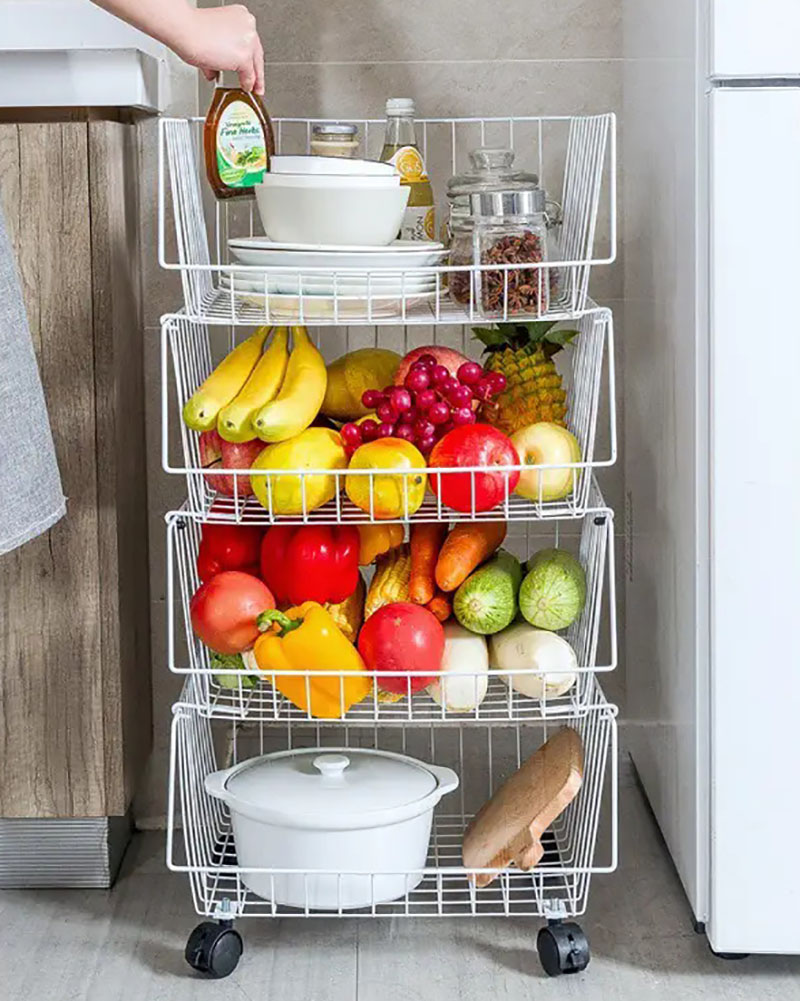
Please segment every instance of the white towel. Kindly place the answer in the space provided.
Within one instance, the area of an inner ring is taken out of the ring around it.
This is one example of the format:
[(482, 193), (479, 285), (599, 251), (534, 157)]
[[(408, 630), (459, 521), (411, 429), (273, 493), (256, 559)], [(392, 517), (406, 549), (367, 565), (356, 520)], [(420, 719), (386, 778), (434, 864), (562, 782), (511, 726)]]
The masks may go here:
[(6, 232), (3, 214), (0, 209), (0, 555), (16, 548), (47, 530), (65, 514), (65, 503), (44, 396), (23, 302), (13, 251)]

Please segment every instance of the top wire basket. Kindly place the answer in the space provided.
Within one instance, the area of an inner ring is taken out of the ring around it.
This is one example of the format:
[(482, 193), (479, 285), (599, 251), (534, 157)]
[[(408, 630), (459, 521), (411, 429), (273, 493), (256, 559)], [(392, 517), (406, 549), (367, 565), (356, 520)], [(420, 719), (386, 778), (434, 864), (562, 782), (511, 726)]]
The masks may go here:
[[(591, 267), (613, 262), (616, 255), (616, 162), (615, 115), (476, 118), (435, 118), (418, 120), (418, 139), (435, 192), (439, 195), (438, 218), (443, 218), (442, 194), (448, 177), (466, 167), (469, 151), (482, 145), (506, 146), (516, 150), (519, 165), (536, 169), (541, 183), (551, 198), (557, 196), (559, 208), (548, 229), (546, 261), (453, 264), (443, 255), (441, 264), (411, 271), (394, 268), (260, 267), (231, 261), (228, 240), (261, 233), (260, 219), (253, 200), (216, 201), (202, 179), (202, 119), (161, 119), (159, 134), (159, 260), (162, 267), (180, 272), (187, 317), (211, 323), (250, 324), (294, 322), (311, 325), (396, 324), (468, 324), (488, 318), (481, 289), (493, 285), (491, 319), (499, 321), (546, 318), (556, 320), (578, 316), (586, 309)], [(308, 153), (313, 126), (326, 120), (287, 118), (273, 121), (278, 153)], [(358, 120), (366, 156), (378, 157), (385, 123), (381, 120)], [(525, 298), (523, 306), (513, 292), (524, 271), (525, 281), (540, 292)], [(456, 302), (450, 293), (453, 284), (469, 291)], [(420, 278), (425, 277), (425, 294), (419, 292)]]

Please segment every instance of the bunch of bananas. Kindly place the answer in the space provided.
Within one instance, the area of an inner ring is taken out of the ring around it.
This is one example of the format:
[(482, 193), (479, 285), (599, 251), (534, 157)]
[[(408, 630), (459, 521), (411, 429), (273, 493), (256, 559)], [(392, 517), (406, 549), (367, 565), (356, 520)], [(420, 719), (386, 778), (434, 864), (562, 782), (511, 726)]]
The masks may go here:
[(289, 353), (289, 327), (261, 328), (231, 351), (214, 370), (187, 402), (183, 410), (183, 418), (188, 427), (199, 432), (215, 429), (225, 441), (239, 443), (259, 438), (267, 443), (277, 443), (293, 438), (309, 427), (319, 411), (326, 392), (327, 376), (324, 359), (312, 342), (305, 327), (295, 326), (291, 328), (293, 347)]

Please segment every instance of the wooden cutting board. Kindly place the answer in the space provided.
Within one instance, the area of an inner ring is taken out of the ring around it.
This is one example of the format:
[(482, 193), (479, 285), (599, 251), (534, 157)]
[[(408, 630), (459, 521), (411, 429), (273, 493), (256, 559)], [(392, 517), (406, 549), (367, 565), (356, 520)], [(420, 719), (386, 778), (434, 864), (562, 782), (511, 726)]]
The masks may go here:
[[(565, 727), (547, 741), (505, 782), (481, 809), (465, 832), (462, 849), (463, 862), (466, 868), (506, 868), (512, 861), (521, 870), (529, 870), (538, 864), (544, 852), (541, 836), (576, 796), (582, 784), (583, 752), (581, 739), (575, 730)], [(496, 873), (479, 873), (469, 876), (478, 887), (487, 886), (495, 877)]]

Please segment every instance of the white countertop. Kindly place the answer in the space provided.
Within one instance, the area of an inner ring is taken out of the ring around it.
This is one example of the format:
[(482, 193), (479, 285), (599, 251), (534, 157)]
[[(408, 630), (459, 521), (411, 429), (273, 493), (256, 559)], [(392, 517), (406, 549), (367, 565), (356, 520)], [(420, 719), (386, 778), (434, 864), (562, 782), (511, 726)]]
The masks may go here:
[(164, 47), (147, 36), (110, 15), (87, 0), (0, 0), (0, 107), (126, 107), (152, 112), (163, 111), (168, 83)]

